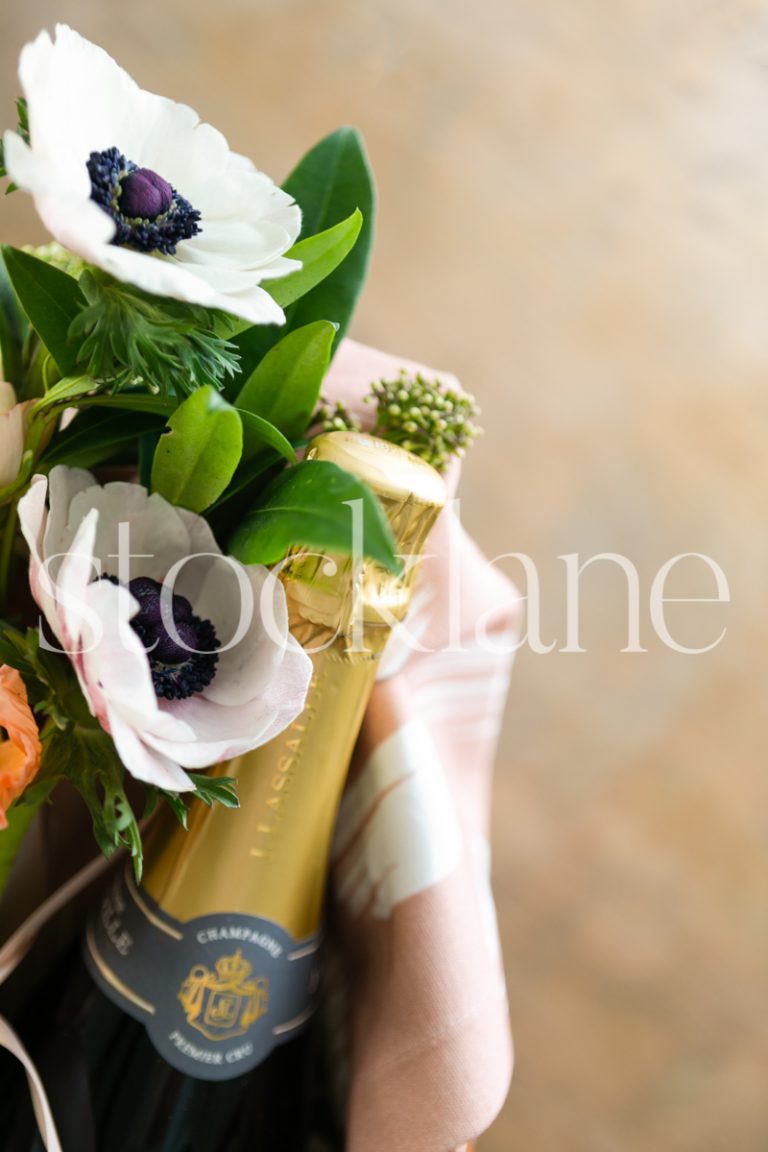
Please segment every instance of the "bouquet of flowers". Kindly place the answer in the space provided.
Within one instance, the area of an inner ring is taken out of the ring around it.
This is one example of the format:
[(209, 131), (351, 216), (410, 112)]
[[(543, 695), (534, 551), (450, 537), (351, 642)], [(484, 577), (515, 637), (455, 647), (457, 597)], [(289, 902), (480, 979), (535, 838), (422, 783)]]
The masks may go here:
[[(358, 550), (391, 574), (403, 570), (393, 533), (377, 497), (361, 478), (328, 459), (303, 456), (313, 432), (359, 428), (356, 415), (323, 393), (324, 377), (346, 331), (365, 277), (373, 234), (376, 195), (359, 134), (345, 127), (320, 140), (279, 187), (188, 107), (142, 90), (106, 53), (63, 25), (52, 38), (44, 32), (21, 54), (17, 127), (1, 139), (0, 170), (9, 190), (29, 192), (52, 241), (36, 249), (2, 246), (0, 264), (0, 898), (34, 816), (64, 780), (83, 797), (102, 854), (128, 849), (137, 883), (143, 872), (143, 823), (162, 799), (185, 828), (192, 803), (237, 808), (235, 780), (207, 770), (263, 746), (293, 723), (305, 707), (313, 663), (289, 630), (285, 589), (275, 574), (296, 547), (336, 556)], [(473, 398), (419, 372), (398, 371), (370, 383), (371, 430), (443, 470), (478, 434)], [(457, 860), (451, 848), (435, 873), (419, 864), (420, 885), (431, 883)], [(503, 656), (488, 683), (503, 684), (508, 662)], [(488, 1083), (504, 1084), (506, 1055)], [(477, 576), (478, 602), (494, 584)], [(246, 970), (234, 955), (230, 972)]]
[[(31, 817), (62, 777), (70, 780), (86, 801), (101, 850), (127, 845), (141, 874), (141, 821), (162, 793), (183, 822), (190, 796), (211, 803), (236, 804), (229, 780), (209, 778), (199, 770), (255, 747), (281, 731), (302, 710), (310, 661), (288, 634), (281, 587), (266, 572), (296, 543), (341, 552), (352, 547), (349, 501), (361, 501), (366, 554), (396, 570), (392, 537), (376, 499), (362, 481), (331, 463), (297, 459), (319, 410), (326, 428), (347, 424), (343, 410), (320, 407), (323, 376), (348, 324), (365, 275), (373, 233), (374, 191), (362, 143), (354, 130), (343, 128), (319, 142), (279, 188), (188, 107), (142, 90), (105, 52), (62, 25), (53, 40), (44, 32), (21, 53), (17, 131), (5, 133), (0, 168), (10, 186), (30, 193), (53, 242), (35, 250), (3, 247), (0, 269), (0, 720), (9, 737), (0, 747), (0, 887)], [(419, 380), (376, 385), (381, 429), (440, 464), (473, 436), (471, 402)], [(142, 784), (128, 799), (126, 772)]]

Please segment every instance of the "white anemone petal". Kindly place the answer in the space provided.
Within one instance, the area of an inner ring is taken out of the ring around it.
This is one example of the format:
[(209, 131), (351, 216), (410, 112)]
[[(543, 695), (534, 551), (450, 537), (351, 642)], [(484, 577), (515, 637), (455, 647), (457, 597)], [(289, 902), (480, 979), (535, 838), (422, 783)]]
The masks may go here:
[[(295, 266), (281, 259), (299, 235), (302, 214), (291, 198), (243, 157), (231, 153), (224, 135), (200, 120), (195, 110), (144, 90), (102, 50), (63, 25), (57, 25), (55, 41), (44, 32), (21, 52), (20, 76), (29, 111), (31, 148), (15, 133), (5, 136), (7, 168), (13, 180), (33, 195), (39, 215), (55, 239), (97, 267), (148, 292), (230, 312), (253, 323), (284, 323), (283, 310), (258, 286), (260, 281), (287, 275)], [(202, 214), (199, 235), (178, 243), (179, 257), (112, 245), (117, 230), (111, 216), (92, 199), (87, 163), (91, 154), (115, 147), (131, 162), (157, 172)], [(243, 247), (232, 237), (215, 244), (216, 227), (245, 225), (252, 225), (248, 243)]]
[(116, 750), (122, 762), (135, 778), (163, 789), (179, 792), (194, 790), (194, 785), (186, 773), (172, 757), (153, 747), (140, 738), (135, 728), (125, 722), (114, 708), (108, 706), (107, 717), (109, 730), (115, 745)]

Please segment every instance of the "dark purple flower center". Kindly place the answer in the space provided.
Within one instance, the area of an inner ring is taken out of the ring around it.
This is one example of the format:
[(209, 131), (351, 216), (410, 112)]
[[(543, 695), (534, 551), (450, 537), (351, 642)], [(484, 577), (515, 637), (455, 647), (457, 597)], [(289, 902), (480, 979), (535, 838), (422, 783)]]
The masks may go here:
[(126, 175), (121, 182), (121, 190), (119, 198), (119, 206), (125, 216), (153, 220), (170, 209), (174, 194), (172, 186), (155, 172), (145, 168), (138, 168)]
[[(158, 697), (170, 700), (187, 698), (201, 691), (213, 681), (219, 657), (215, 650), (221, 645), (211, 622), (195, 615), (189, 601), (184, 596), (173, 594), (169, 604), (167, 595), (162, 597), (162, 584), (149, 577), (139, 577), (129, 581), (128, 588), (139, 604), (139, 612), (129, 622), (141, 640), (147, 652), (155, 692)], [(106, 576), (114, 583), (118, 582), (114, 576)]]
[(99, 152), (92, 152), (86, 164), (91, 182), (91, 197), (115, 222), (116, 232), (111, 243), (149, 253), (157, 251), (167, 255), (174, 255), (179, 242), (193, 237), (202, 231), (199, 225), (201, 214), (162, 177), (151, 169), (139, 167), (114, 147)]

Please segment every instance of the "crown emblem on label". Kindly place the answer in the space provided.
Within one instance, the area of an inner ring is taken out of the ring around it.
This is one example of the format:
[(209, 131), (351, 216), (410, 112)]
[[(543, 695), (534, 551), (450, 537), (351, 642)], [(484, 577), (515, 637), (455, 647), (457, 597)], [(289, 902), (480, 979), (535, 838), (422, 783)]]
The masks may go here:
[(182, 984), (178, 996), (184, 1010), (187, 1022), (212, 1041), (219, 1041), (244, 1034), (252, 1024), (268, 1011), (268, 979), (264, 977), (251, 978), (253, 968), (238, 949), (233, 955), (219, 957), (215, 963), (215, 971), (202, 964), (195, 965)]
[(216, 962), (215, 966), (218, 980), (229, 984), (236, 985), (247, 979), (252, 971), (252, 966), (243, 958), (240, 949), (234, 955), (220, 957)]

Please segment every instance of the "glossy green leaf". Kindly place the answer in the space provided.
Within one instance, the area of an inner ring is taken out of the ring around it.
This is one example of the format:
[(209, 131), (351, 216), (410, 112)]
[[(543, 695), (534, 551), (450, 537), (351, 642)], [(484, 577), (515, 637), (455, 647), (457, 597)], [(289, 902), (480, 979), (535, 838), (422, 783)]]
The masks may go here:
[(44, 460), (46, 466), (61, 464), (90, 468), (108, 459), (122, 449), (133, 448), (142, 437), (162, 429), (165, 422), (163, 418), (144, 413), (106, 410), (94, 407), (79, 413), (63, 432), (59, 433), (45, 453)]
[[(238, 408), (259, 414), (273, 424), (290, 440), (295, 439), (305, 432), (317, 407), (321, 384), (328, 366), (336, 327), (328, 321), (318, 321), (290, 333), (270, 350), (247, 379), (234, 402)], [(254, 454), (249, 432), (246, 426), (244, 441), (244, 460)]]
[(6, 269), (4, 260), (0, 256), (0, 359), (2, 366), (0, 377), (14, 385), (18, 392), (23, 384), (22, 350), (28, 325), (27, 319), (21, 309)]
[(9, 278), (27, 317), (52, 356), (63, 376), (75, 376), (77, 364), (77, 347), (67, 340), (70, 326), (86, 302), (76, 280), (68, 274), (37, 258), (10, 246), (2, 246), (2, 252)]
[(295, 463), (296, 455), (292, 446), (285, 436), (268, 420), (254, 413), (242, 408), (238, 405), (236, 409), (241, 418), (243, 430), (243, 442), (244, 446), (242, 455), (245, 460), (258, 453), (259, 448), (273, 448), (287, 460), (291, 463)]
[(356, 208), (351, 215), (330, 228), (297, 243), (285, 255), (303, 262), (300, 269), (280, 279), (266, 282), (264, 286), (273, 298), (284, 308), (303, 297), (328, 277), (344, 261), (355, 246), (363, 226), (363, 216)]
[(234, 474), (242, 454), (243, 434), (240, 416), (209, 384), (192, 393), (176, 410), (168, 421), (168, 431), (162, 435), (156, 449), (152, 467), (152, 488), (174, 504), (200, 513), (209, 506), (223, 493)]
[(242, 494), (258, 480), (263, 486), (262, 476), (275, 466), (282, 466), (282, 462), (277, 453), (270, 449), (253, 457), (239, 466), (229, 486), (213, 507), (217, 509), (230, 502), (233, 498)]
[(339, 344), (348, 326), (365, 279), (373, 240), (376, 206), (375, 186), (361, 136), (354, 128), (342, 127), (321, 140), (302, 160), (284, 183), (285, 190), (296, 199), (302, 210), (302, 231), (300, 241), (328, 229), (349, 217), (357, 208), (363, 215), (363, 225), (357, 242), (347, 258), (327, 277), (293, 307), (288, 320), (291, 330), (323, 317), (339, 324), (335, 347)]
[(283, 472), (268, 486), (258, 508), (249, 515), (231, 537), (229, 547), (231, 554), (245, 563), (273, 564), (282, 559), (295, 544), (331, 553), (350, 553), (353, 548), (353, 511), (348, 501), (362, 500), (363, 553), (397, 574), (400, 570), (389, 525), (376, 497), (361, 480), (330, 462), (309, 460)]

